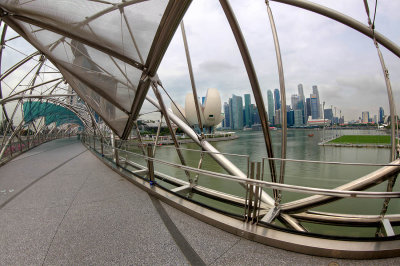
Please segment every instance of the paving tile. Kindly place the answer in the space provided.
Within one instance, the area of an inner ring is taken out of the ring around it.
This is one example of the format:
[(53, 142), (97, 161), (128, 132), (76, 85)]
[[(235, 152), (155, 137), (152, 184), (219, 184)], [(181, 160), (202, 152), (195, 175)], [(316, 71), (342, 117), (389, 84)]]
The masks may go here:
[(23, 210), (23, 212), (14, 210), (0, 210), (0, 265), (41, 265), (45, 257), (49, 245), (58, 225), (62, 219), (68, 207), (64, 207), (40, 209)]
[(210, 264), (212, 263), (225, 253), (241, 239), (240, 237), (231, 234), (207, 224), (180, 211), (164, 203), (161, 203), (181, 233), (206, 264)]
[(70, 209), (61, 226), (52, 244), (46, 259), (46, 265), (62, 264), (75, 265), (79, 264), (104, 265), (116, 264), (131, 265), (186, 265), (187, 261), (177, 246), (150, 202), (150, 198), (146, 194), (139, 198), (135, 195), (109, 200), (74, 206)]

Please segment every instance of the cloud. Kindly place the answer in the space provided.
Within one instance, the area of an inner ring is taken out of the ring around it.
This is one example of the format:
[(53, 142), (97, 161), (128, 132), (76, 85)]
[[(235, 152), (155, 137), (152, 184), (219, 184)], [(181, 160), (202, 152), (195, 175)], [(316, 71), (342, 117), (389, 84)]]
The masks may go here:
[[(358, 119), (362, 111), (369, 111), (372, 115), (378, 113), (379, 106), (383, 106), (388, 113), (388, 103), (385, 84), (377, 52), (371, 39), (342, 24), (320, 15), (284, 4), (270, 2), (276, 24), (283, 61), (287, 99), (290, 104), (290, 95), (297, 92), (297, 84), (303, 83), (305, 96), (310, 95), (312, 85), (318, 85), (321, 100), (342, 110), (346, 120)], [(196, 83), (200, 95), (204, 95), (208, 86), (220, 89), (222, 101), (227, 101), (232, 93), (239, 95), (251, 92), (251, 86), (238, 48), (224, 13), (217, 1), (194, 1), (184, 18)], [(275, 50), (265, 3), (261, 1), (248, 1), (230, 0), (231, 4), (246, 40), (266, 103), (266, 90), (279, 88), (279, 82)], [(180, 30), (178, 30), (161, 65), (159, 72), (161, 77), (166, 73), (170, 76), (174, 73), (173, 80), (168, 82), (170, 87), (179, 88), (172, 93), (178, 100), (183, 101), (183, 95), (191, 90)], [(386, 1), (378, 4), (375, 26), (393, 41), (400, 42), (400, 33), (396, 28), (400, 20), (394, 10), (399, 10), (400, 4)], [(322, 4), (348, 15), (366, 24), (367, 18), (363, 2), (319, 0), (314, 2)], [(390, 75), (395, 98), (400, 101), (400, 63), (398, 58), (381, 46)]]

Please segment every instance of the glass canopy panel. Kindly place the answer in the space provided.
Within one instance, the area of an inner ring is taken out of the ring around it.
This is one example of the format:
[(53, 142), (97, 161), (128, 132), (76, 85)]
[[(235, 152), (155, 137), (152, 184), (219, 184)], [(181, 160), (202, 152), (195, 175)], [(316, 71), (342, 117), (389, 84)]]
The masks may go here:
[[(124, 127), (122, 123), (127, 121), (128, 116), (126, 115), (130, 110), (141, 75), (141, 71), (124, 62), (77, 41), (23, 22), (19, 22), (20, 25), (29, 36), (31, 41), (53, 61), (62, 72), (64, 76), (73, 88), (103, 119), (107, 123), (115, 130), (117, 134), (122, 134)], [(65, 75), (68, 71), (69, 75)]]
[(64, 107), (54, 104), (46, 102), (32, 101), (28, 101), (23, 104), (23, 108), (24, 118), (25, 123), (29, 123), (32, 122), (38, 118), (43, 117), (45, 118), (45, 124), (48, 125), (52, 123), (56, 123), (56, 126), (60, 126), (60, 125), (69, 123), (70, 124), (75, 124), (83, 126), (82, 122), (75, 113)]
[[(182, 5), (177, 2), (162, 0), (152, 0), (148, 1), (138, 0), (103, 1), (99, 0), (29, 0), (25, 1), (9, 0), (0, 1), (0, 7), (5, 13), (4, 21), (41, 52), (58, 68), (71, 86), (83, 100), (87, 102), (120, 137), (126, 137), (142, 105), (144, 96), (149, 86), (141, 87), (140, 95), (136, 93), (140, 78), (149, 74), (154, 75), (172, 35), (179, 23), (181, 17), (188, 6), (189, 1), (183, 1)], [(154, 53), (150, 54), (152, 48)]]
[(111, 103), (93, 90), (92, 90), (84, 83), (79, 79), (75, 77), (70, 73), (66, 69), (65, 71), (62, 67), (58, 67), (68, 82), (74, 89), (77, 94), (97, 113), (101, 116), (104, 121), (120, 136), (122, 134), (129, 116), (121, 110), (117, 108)]
[(141, 71), (111, 56), (90, 47), (70, 38), (65, 38), (61, 35), (45, 30), (40, 30), (36, 27), (22, 22), (26, 30), (32, 29), (30, 31), (35, 40), (47, 53), (54, 60), (66, 70), (82, 80), (86, 81), (87, 84), (91, 84), (90, 88), (107, 98), (118, 103), (118, 106), (128, 112), (135, 96), (135, 92), (141, 75)]
[[(26, 1), (4, 0), (1, 5), (9, 11), (13, 13), (45, 24), (58, 29), (69, 32), (86, 40), (97, 43), (103, 46), (138, 62), (141, 62), (138, 54), (137, 47), (145, 61), (151, 46), (159, 24), (168, 2), (164, 0), (142, 1), (135, 0), (129, 1), (114, 1), (114, 4), (93, 1), (71, 0), (67, 1), (63, 0), (46, 0)], [(134, 39), (138, 45), (134, 46)]]

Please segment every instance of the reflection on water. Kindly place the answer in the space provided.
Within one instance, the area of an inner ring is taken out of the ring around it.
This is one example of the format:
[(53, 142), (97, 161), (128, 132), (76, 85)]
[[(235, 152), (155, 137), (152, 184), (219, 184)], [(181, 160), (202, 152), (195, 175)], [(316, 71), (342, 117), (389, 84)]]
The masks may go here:
[[(388, 163), (390, 156), (390, 150), (383, 148), (362, 148), (319, 146), (323, 134), (322, 130), (306, 130), (296, 129), (288, 130), (287, 145), (287, 158), (296, 159), (322, 161), (375, 163)], [(379, 168), (370, 166), (356, 166), (328, 165), (292, 162), (286, 162), (285, 183), (304, 186), (324, 188), (335, 188), (367, 174)], [(246, 131), (238, 131), (239, 139), (212, 143), (220, 152), (236, 154), (243, 154), (248, 155), (251, 161), (260, 161), (267, 156), (262, 132)], [(359, 199), (345, 199), (315, 208), (315, 210), (344, 213), (379, 214), (383, 200)], [(199, 185), (219, 190), (228, 193), (244, 196), (245, 192), (242, 186), (237, 183), (199, 175)], [(180, 163), (175, 150), (171, 146), (157, 148), (156, 158), (178, 163)], [(271, 131), (274, 153), (274, 157), (281, 157), (281, 131)], [(156, 171), (164, 172), (172, 176), (187, 180), (183, 170), (157, 165)], [(187, 164), (197, 168), (201, 153), (182, 150)], [(208, 170), (226, 173), (211, 157), (205, 156), (202, 168)], [(232, 156), (226, 156), (245, 173), (247, 173), (247, 158)], [(282, 202), (287, 202), (309, 196), (304, 194), (284, 192)], [(400, 205), (397, 199), (392, 199), (388, 213), (400, 213)], [(373, 191), (386, 191), (386, 182), (368, 190)], [(192, 143), (183, 145), (181, 147), (199, 150), (198, 146)], [(266, 162), (264, 180), (270, 181), (269, 169)], [(336, 132), (333, 131), (325, 131), (325, 137)], [(399, 190), (398, 181), (394, 190)], [(280, 163), (276, 161), (277, 169), (280, 167)], [(352, 131), (346, 134), (361, 133)], [(315, 134), (310, 138), (308, 134)]]

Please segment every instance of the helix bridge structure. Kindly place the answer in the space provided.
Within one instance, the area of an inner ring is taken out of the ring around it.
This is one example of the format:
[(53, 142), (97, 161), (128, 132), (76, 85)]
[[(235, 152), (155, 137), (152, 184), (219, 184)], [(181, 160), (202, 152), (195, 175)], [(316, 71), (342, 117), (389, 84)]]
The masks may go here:
[[(0, 94), (1, 116), (0, 139), (0, 164), (5, 164), (20, 154), (44, 142), (68, 136), (78, 136), (84, 145), (108, 166), (134, 184), (172, 206), (209, 224), (242, 237), (279, 248), (313, 255), (344, 258), (381, 258), (398, 256), (400, 252), (400, 191), (396, 179), (400, 169), (396, 137), (398, 133), (395, 126), (391, 127), (391, 154), (387, 163), (363, 163), (299, 160), (287, 157), (287, 118), (283, 115), (279, 154), (273, 148), (266, 107), (259, 81), (246, 41), (235, 13), (228, 0), (219, 1), (242, 58), (260, 117), (266, 156), (255, 160), (248, 155), (227, 153), (212, 146), (203, 133), (195, 130), (183, 116), (176, 115), (166, 104), (171, 101), (174, 109), (179, 111), (171, 92), (174, 88), (167, 88), (157, 73), (174, 34), (182, 34), (193, 98), (199, 128), (203, 128), (200, 107), (188, 42), (183, 21), (192, 0), (148, 0), (73, 0), (69, 1), (23, 0), (1, 0), (0, 5), (1, 30), (0, 37)], [(391, 125), (397, 124), (396, 110), (388, 71), (380, 49), (383, 47), (400, 58), (400, 47), (374, 29), (372, 8), (364, 1), (367, 16), (364, 23), (330, 8), (304, 0), (265, 0), (265, 11), (268, 15), (275, 47), (281, 102), (286, 103), (284, 71), (278, 34), (270, 2), (277, 2), (321, 15), (340, 23), (369, 38), (376, 48), (383, 71), (390, 114)], [(336, 187), (320, 188), (317, 181), (313, 187), (296, 185), (285, 182), (285, 170), (288, 163), (299, 165), (345, 165), (349, 167), (375, 166), (375, 170)], [(168, 127), (174, 146), (159, 146), (161, 121), (158, 126), (157, 137), (146, 141), (139, 129), (138, 121), (146, 104), (155, 109)], [(177, 128), (195, 143), (195, 147), (183, 147), (176, 135)], [(362, 213), (352, 207), (354, 200), (372, 206), (369, 213)], [(341, 210), (335, 207), (328, 211), (330, 205), (343, 201), (347, 209)], [(369, 233), (353, 235), (347, 233), (367, 228)], [(291, 193), (296, 196), (288, 201), (284, 196)], [(282, 112), (286, 113), (286, 105), (282, 104)], [(170, 155), (161, 157), (160, 151)]]

